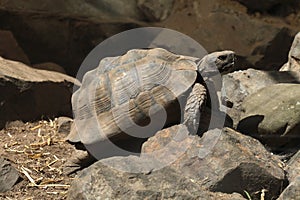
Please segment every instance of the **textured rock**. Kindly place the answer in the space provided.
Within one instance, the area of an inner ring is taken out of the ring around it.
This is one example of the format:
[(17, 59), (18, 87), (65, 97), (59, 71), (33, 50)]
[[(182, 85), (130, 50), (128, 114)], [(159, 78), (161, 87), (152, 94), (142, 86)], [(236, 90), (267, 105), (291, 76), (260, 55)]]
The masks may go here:
[(24, 52), (20, 47), (15, 39), (13, 35), (10, 31), (6, 31), (0, 30), (0, 56), (4, 58), (16, 61), (19, 61), (26, 64), (30, 64), (30, 62), (28, 58)]
[(58, 133), (62, 133), (67, 135), (68, 134), (70, 133), (71, 127), (73, 123), (73, 119), (72, 119), (68, 117), (60, 117), (58, 118), (57, 119), (57, 124), (58, 128), (57, 129)]
[(5, 192), (11, 189), (17, 182), (19, 178), (20, 178), (18, 173), (16, 169), (6, 160), (2, 158), (0, 158), (0, 192)]
[(285, 65), (280, 68), (280, 71), (293, 71), (300, 72), (300, 31), (295, 37), (290, 50), (289, 53), (288, 57), (288, 61)]
[(264, 88), (246, 98), (242, 105), (243, 112), (239, 123), (238, 128), (241, 132), (257, 138), (272, 149), (274, 150), (283, 151), (295, 150), (299, 144), (300, 138), (299, 132), (300, 124), (300, 84), (276, 84)]
[(245, 98), (250, 95), (267, 86), (279, 83), (300, 83), (300, 73), (294, 72), (288, 72), (268, 71), (264, 71), (252, 69), (242, 70), (227, 74), (222, 77), (223, 81), (222, 82), (222, 96), (223, 94), (222, 100), (223, 104), (228, 106), (230, 109), (227, 110), (229, 116), (233, 119), (234, 123), (235, 128), (238, 123), (241, 111), (241, 105)]
[(140, 9), (144, 14), (147, 18), (148, 20), (153, 21), (161, 21), (166, 19), (170, 14), (173, 8), (174, 2), (174, 0), (137, 0), (137, 4)]
[[(82, 172), (72, 184), (68, 192), (68, 199), (118, 199), (122, 200), (129, 199), (178, 199), (176, 200), (185, 199), (220, 199), (225, 200), (234, 199), (236, 200), (245, 198), (238, 194), (226, 194), (209, 192), (203, 189), (192, 180), (186, 178), (179, 173), (169, 168), (165, 168), (160, 170), (146, 173), (130, 173), (122, 171), (119, 171), (111, 167), (106, 165), (100, 161), (82, 171)], [(132, 163), (138, 163), (139, 157), (129, 156), (131, 157), (115, 157), (110, 159), (110, 162), (116, 165), (132, 165)]]
[(300, 171), (300, 150), (291, 158), (290, 158), (286, 165), (285, 170), (287, 171), (287, 175), (290, 182), (292, 182), (298, 175), (299, 177)]
[(59, 115), (72, 116), (71, 103), (71, 97), (73, 84), (79, 85), (80, 83), (73, 78), (60, 73), (34, 69), (25, 65), (25, 64), (4, 59), (0, 57), (0, 109), (0, 124), (2, 128), (6, 121), (22, 120), (25, 121), (38, 119), (42, 116), (47, 117), (51, 117)]
[(229, 193), (236, 192), (244, 194), (244, 190), (250, 193), (251, 197), (258, 198), (259, 196), (256, 192), (263, 188), (269, 191), (266, 195), (266, 199), (279, 196), (282, 185), (286, 184), (284, 176), (284, 171), (279, 166), (282, 162), (273, 156), (256, 140), (250, 137), (246, 136), (227, 128), (222, 131), (217, 129), (212, 130), (207, 132), (200, 138), (193, 136), (183, 136), (188, 134), (186, 130), (179, 125), (161, 131), (147, 141), (143, 146), (142, 152), (149, 154), (152, 152), (154, 158), (161, 162), (169, 162), (172, 157), (179, 159), (171, 164), (171, 168), (178, 172), (183, 174), (192, 179), (205, 188), (213, 191)]
[(287, 187), (281, 194), (277, 200), (295, 200), (299, 199), (300, 191), (300, 175), (296, 177)]

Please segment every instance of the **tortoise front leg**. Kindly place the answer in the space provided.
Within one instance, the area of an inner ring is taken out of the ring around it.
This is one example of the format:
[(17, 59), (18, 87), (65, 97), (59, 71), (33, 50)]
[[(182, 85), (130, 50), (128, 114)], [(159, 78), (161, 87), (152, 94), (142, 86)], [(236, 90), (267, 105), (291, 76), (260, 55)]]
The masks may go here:
[(183, 124), (186, 125), (190, 133), (190, 134), (194, 135), (197, 134), (198, 126), (199, 126), (200, 114), (200, 110), (206, 98), (206, 90), (204, 86), (198, 83), (196, 83), (193, 87), (193, 88), (190, 94), (187, 99), (187, 102), (185, 107), (184, 116), (184, 120)]

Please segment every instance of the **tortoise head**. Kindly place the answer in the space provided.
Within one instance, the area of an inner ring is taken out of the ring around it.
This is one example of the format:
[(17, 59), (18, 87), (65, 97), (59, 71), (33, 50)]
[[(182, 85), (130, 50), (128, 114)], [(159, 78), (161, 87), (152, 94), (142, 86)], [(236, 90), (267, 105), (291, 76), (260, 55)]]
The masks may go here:
[(226, 50), (224, 51), (214, 52), (209, 54), (205, 56), (197, 63), (198, 67), (198, 70), (202, 76), (212, 76), (217, 74), (218, 73), (224, 74), (228, 72), (233, 68), (235, 60), (235, 53), (232, 51)]

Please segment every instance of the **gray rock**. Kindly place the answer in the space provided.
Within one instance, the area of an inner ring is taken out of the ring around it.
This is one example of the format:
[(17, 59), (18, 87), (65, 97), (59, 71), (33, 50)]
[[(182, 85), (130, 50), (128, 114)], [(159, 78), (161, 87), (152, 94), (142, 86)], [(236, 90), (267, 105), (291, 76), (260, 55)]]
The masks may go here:
[(270, 71), (266, 71), (251, 69), (242, 70), (227, 74), (222, 77), (222, 103), (230, 108), (227, 111), (229, 115), (234, 121), (234, 127), (236, 127), (240, 117), (241, 109), (241, 105), (245, 98), (250, 95), (267, 86), (279, 83), (300, 83), (300, 73), (298, 72), (284, 71), (286, 72)]
[(286, 164), (285, 170), (287, 171), (287, 176), (289, 181), (292, 182), (298, 175), (299, 177), (300, 171), (300, 149), (293, 157), (289, 159), (289, 160)]
[[(179, 125), (161, 131), (144, 143), (142, 150), (143, 154), (152, 154), (157, 161), (169, 163), (171, 168), (181, 174), (181, 173), (190, 178), (205, 188), (211, 191), (228, 193), (237, 192), (243, 195), (246, 190), (254, 199), (259, 198), (257, 191), (261, 191), (262, 188), (267, 189), (266, 199), (279, 196), (282, 187), (286, 182), (283, 169), (280, 168), (281, 161), (268, 152), (258, 141), (248, 136), (245, 136), (226, 127), (223, 131), (216, 129), (205, 132), (202, 138), (190, 136), (186, 136), (179, 140), (178, 135), (188, 135), (186, 129)], [(173, 156), (175, 161), (171, 162)]]
[(174, 0), (137, 0), (137, 4), (141, 11), (142, 11), (149, 21), (161, 21), (166, 19), (170, 14), (173, 8), (174, 4)]
[(4, 126), (5, 122), (19, 120), (26, 121), (40, 119), (42, 116), (47, 117), (62, 116), (60, 115), (72, 116), (71, 103), (72, 88), (74, 84), (79, 85), (81, 84), (75, 79), (69, 76), (60, 73), (34, 69), (21, 63), (4, 59), (0, 57), (0, 94), (1, 92), (0, 101), (0, 127)]
[(300, 84), (276, 84), (264, 88), (246, 98), (242, 104), (242, 112), (238, 128), (241, 132), (255, 137), (275, 151), (292, 151), (296, 149), (299, 144), (300, 138), (299, 132), (300, 124)]
[(288, 62), (280, 68), (280, 71), (293, 71), (300, 72), (300, 31), (295, 37), (290, 50), (289, 53), (288, 58)]
[(4, 58), (12, 60), (21, 62), (26, 64), (30, 64), (30, 62), (27, 56), (19, 45), (11, 32), (9, 31), (0, 30), (0, 56)]
[(12, 166), (10, 162), (5, 159), (1, 158), (0, 159), (0, 192), (5, 192), (11, 189), (17, 182), (20, 177), (16, 169)]
[(277, 200), (295, 200), (299, 199), (300, 193), (300, 175), (296, 176), (298, 177), (295, 177), (294, 181), (291, 182), (287, 187), (281, 194)]
[(71, 127), (73, 123), (73, 119), (68, 117), (58, 117), (57, 120), (57, 124), (58, 128), (57, 126), (58, 133), (62, 133), (67, 135), (68, 134), (70, 133)]
[[(241, 199), (245, 199), (240, 195), (235, 193), (233, 194), (213, 193), (205, 190), (192, 180), (184, 177), (179, 173), (168, 167), (160, 170), (146, 173), (130, 173), (117, 170), (114, 168), (105, 164), (101, 161), (99, 161), (83, 171), (73, 182), (68, 192), (68, 199), (81, 199), (79, 200), (88, 199), (118, 199), (122, 200), (129, 199), (175, 199), (179, 200), (188, 199), (221, 199), (225, 200), (234, 199), (236, 200)], [(130, 167), (139, 167), (132, 165), (139, 163), (140, 157), (129, 156), (131, 157), (115, 157), (109, 159), (110, 164)], [(146, 164), (140, 161), (140, 165), (144, 165)]]

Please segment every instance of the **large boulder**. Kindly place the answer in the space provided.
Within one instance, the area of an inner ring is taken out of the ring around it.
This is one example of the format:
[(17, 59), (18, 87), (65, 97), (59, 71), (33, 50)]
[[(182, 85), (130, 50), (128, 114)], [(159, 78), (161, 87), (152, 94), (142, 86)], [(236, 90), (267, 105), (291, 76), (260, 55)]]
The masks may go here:
[(147, 198), (184, 199), (188, 198), (195, 199), (242, 199), (242, 197), (234, 193), (240, 193), (246, 198), (245, 190), (253, 199), (259, 199), (260, 195), (257, 191), (261, 191), (262, 188), (268, 191), (265, 195), (266, 200), (278, 197), (282, 188), (286, 186), (285, 174), (282, 168), (283, 164), (277, 157), (266, 151), (264, 147), (256, 140), (250, 137), (243, 135), (228, 128), (223, 130), (217, 129), (206, 132), (202, 137), (189, 135), (187, 128), (183, 125), (177, 125), (160, 131), (143, 145), (141, 156), (115, 157), (107, 158), (99, 161), (82, 171), (72, 184), (67, 195), (69, 199), (113, 199), (117, 198), (121, 199), (132, 198), (143, 199)]
[(42, 117), (51, 117), (64, 115), (67, 116), (72, 116), (71, 101), (72, 90), (74, 84), (78, 86), (80, 84), (76, 79), (60, 73), (47, 71), (43, 70), (39, 70), (29, 67), (22, 63), (14, 61), (7, 60), (0, 57), (0, 127), (3, 127), (7, 121), (22, 120), (26, 121), (39, 119)]
[(229, 193), (237, 192), (243, 195), (246, 190), (254, 199), (259, 197), (258, 191), (263, 188), (269, 191), (266, 195), (266, 199), (270, 199), (279, 196), (281, 190), (281, 186), (286, 184), (284, 170), (278, 166), (283, 165), (281, 161), (266, 150), (260, 142), (250, 137), (241, 134), (229, 128), (225, 128), (224, 130), (216, 129), (208, 131), (200, 138), (197, 136), (188, 136), (188, 132), (183, 125), (178, 125), (161, 131), (144, 143), (142, 150), (143, 155), (153, 156), (156, 161), (168, 165), (179, 173), (183, 174), (210, 191)]
[(273, 150), (278, 151), (293, 151), (300, 145), (300, 135), (299, 131), (300, 125), (300, 84), (275, 84), (264, 88), (246, 98), (242, 104), (242, 109), (243, 111), (237, 128), (243, 133), (250, 135), (257, 138)]
[[(68, 192), (68, 200), (78, 199), (82, 200), (95, 199), (118, 199), (122, 200), (131, 199), (203, 199), (213, 200), (215, 199), (230, 200), (228, 199), (240, 200), (244, 199), (240, 194), (231, 194), (215, 193), (207, 191), (202, 188), (196, 183), (190, 179), (186, 178), (179, 173), (169, 168), (165, 168), (158, 171), (143, 173), (129, 173), (125, 171), (119, 171), (99, 161), (83, 171), (73, 182)], [(139, 163), (141, 165), (145, 165), (139, 157), (129, 156), (131, 157), (115, 157), (110, 159), (110, 164), (120, 165), (130, 167), (140, 167), (132, 165)]]
[(242, 111), (242, 106), (241, 108), (242, 103), (246, 97), (250, 95), (267, 86), (279, 83), (300, 83), (300, 72), (296, 72), (286, 71), (282, 72), (276, 71), (266, 71), (251, 69), (242, 70), (227, 74), (222, 77), (222, 103), (228, 107), (227, 111), (229, 115), (233, 120), (234, 126), (235, 128), (239, 121), (240, 115)]

